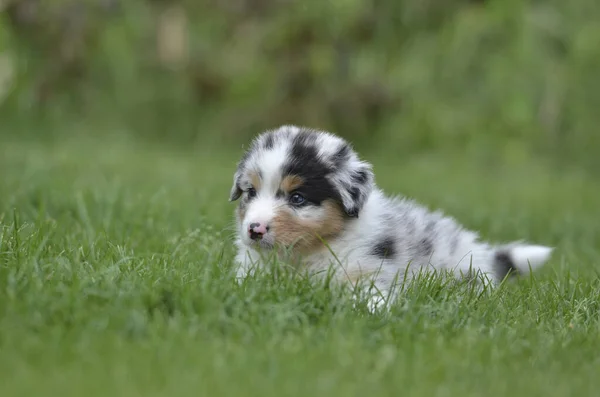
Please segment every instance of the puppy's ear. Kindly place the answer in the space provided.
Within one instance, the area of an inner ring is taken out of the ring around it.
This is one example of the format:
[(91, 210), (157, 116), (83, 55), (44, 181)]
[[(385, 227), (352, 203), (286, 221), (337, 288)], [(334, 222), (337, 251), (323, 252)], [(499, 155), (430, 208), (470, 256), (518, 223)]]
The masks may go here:
[(230, 201), (232, 202), (238, 200), (241, 196), (243, 191), (240, 188), (237, 181), (237, 177), (235, 180), (234, 178), (234, 182), (230, 192), (229, 202)]
[(374, 183), (374, 176), (371, 164), (360, 160), (353, 150), (348, 146), (343, 146), (338, 153), (342, 153), (343, 157), (338, 156), (333, 160), (337, 167), (331, 178), (332, 182), (338, 191), (345, 213), (349, 216), (357, 218), (372, 190)]
[(250, 149), (244, 152), (239, 162), (237, 163), (236, 170), (233, 177), (233, 184), (230, 191), (230, 195), (229, 200), (230, 202), (238, 200), (241, 196), (243, 192), (240, 186), (240, 181), (245, 170), (246, 164), (255, 145), (253, 144)]
[(232, 202), (238, 200), (241, 196), (243, 192), (240, 186), (240, 181), (243, 170), (244, 162), (244, 158), (238, 165), (233, 178), (233, 184), (231, 188), (230, 193), (229, 201)]

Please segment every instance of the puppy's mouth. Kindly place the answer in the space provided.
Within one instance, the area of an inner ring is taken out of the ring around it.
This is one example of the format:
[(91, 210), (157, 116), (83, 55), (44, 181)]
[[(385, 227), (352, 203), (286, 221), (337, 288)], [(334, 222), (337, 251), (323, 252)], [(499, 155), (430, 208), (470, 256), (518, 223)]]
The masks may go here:
[(264, 250), (272, 250), (274, 247), (274, 243), (263, 238), (264, 239), (258, 240), (251, 240), (251, 244), (260, 248)]
[(263, 236), (262, 238), (258, 239), (253, 239), (246, 237), (244, 240), (245, 244), (250, 247), (254, 248), (258, 248), (264, 250), (271, 250), (275, 247), (275, 242), (272, 236)]

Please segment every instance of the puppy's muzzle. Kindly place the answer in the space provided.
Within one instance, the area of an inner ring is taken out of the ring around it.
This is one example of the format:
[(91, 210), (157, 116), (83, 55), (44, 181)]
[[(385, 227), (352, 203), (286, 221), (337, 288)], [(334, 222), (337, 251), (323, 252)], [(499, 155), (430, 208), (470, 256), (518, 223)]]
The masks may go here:
[(248, 229), (249, 237), (253, 240), (261, 240), (265, 234), (269, 231), (269, 227), (267, 224), (263, 223), (256, 222), (250, 224)]

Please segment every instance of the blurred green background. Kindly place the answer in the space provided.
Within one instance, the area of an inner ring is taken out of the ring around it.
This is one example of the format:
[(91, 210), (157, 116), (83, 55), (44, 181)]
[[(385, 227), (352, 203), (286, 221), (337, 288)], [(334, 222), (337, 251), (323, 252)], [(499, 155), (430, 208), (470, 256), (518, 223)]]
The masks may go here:
[(3, 0), (0, 27), (0, 139), (64, 139), (75, 134), (197, 148), (215, 146), (236, 150), (258, 131), (285, 123), (301, 124), (333, 131), (386, 158), (400, 159), (425, 153), (468, 159), (480, 164), (539, 163), (546, 167), (579, 169), (592, 176), (600, 175), (600, 133), (600, 2), (595, 0), (497, 1), (469, 0), (100, 0)]

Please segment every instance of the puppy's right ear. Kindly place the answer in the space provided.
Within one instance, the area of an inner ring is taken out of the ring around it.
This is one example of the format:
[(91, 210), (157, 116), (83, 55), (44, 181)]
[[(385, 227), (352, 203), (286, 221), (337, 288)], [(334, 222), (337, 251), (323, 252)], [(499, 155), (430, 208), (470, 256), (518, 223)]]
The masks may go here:
[(237, 163), (235, 172), (233, 178), (233, 184), (231, 188), (230, 193), (229, 201), (232, 202), (238, 200), (241, 196), (243, 192), (240, 186), (240, 182), (244, 167), (249, 155), (249, 151), (246, 151), (243, 155), (240, 161)]
[(245, 151), (237, 165), (236, 170), (234, 174), (233, 181), (233, 185), (230, 191), (230, 195), (229, 200), (231, 202), (238, 200), (242, 195), (243, 191), (240, 187), (240, 183), (246, 169), (246, 166), (252, 154), (256, 149), (257, 143), (261, 136), (254, 139), (254, 140), (250, 146), (250, 148)]
[(231, 188), (229, 200), (231, 202), (238, 200), (241, 196), (243, 191), (242, 190), (239, 186), (239, 177), (237, 173), (234, 177), (234, 180), (232, 188)]

